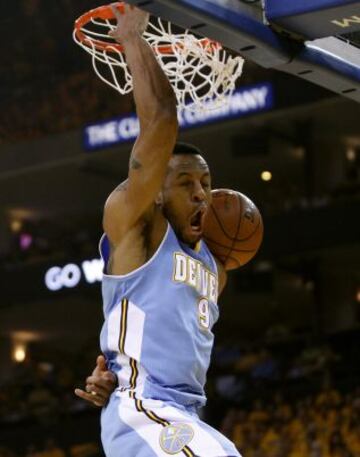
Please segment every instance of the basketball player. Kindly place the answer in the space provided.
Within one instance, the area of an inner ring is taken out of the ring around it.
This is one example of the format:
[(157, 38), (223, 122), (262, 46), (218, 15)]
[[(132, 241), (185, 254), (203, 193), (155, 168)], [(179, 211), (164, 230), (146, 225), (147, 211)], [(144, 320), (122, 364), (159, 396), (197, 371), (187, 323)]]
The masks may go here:
[[(142, 36), (148, 21), (148, 15), (139, 9), (127, 6), (123, 15), (113, 8), (118, 24), (111, 37), (122, 43), (133, 79), (135, 103), (140, 122), (140, 132), (130, 156), (128, 179), (112, 192), (105, 205), (103, 223), (105, 233), (100, 242), (100, 249), (105, 265), (102, 287), (105, 320), (101, 333), (101, 348), (110, 371), (105, 366), (105, 361), (101, 356), (89, 384), (91, 393), (77, 390), (77, 395), (103, 405), (112, 389), (110, 370), (116, 374), (118, 385), (101, 415), (102, 441), (107, 457), (149, 457), (175, 455), (191, 457), (234, 457), (239, 455), (234, 445), (226, 438), (199, 419), (197, 409), (205, 404), (204, 386), (213, 344), (212, 327), (218, 317), (217, 298), (225, 284), (226, 276), (224, 269), (201, 240), (205, 216), (211, 202), (211, 185), (209, 168), (196, 147), (176, 143), (178, 125), (175, 95), (151, 49)], [(103, 381), (96, 386), (96, 379)]]

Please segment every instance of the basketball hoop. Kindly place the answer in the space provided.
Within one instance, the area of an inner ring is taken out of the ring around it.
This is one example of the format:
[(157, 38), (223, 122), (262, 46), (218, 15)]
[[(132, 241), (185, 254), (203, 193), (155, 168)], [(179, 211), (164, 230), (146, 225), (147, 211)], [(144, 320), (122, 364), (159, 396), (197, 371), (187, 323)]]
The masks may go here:
[[(151, 47), (174, 89), (178, 102), (178, 107), (193, 111), (197, 111), (211, 108), (216, 109), (223, 105), (234, 90), (236, 80), (241, 76), (244, 61), (240, 56), (232, 57), (222, 48), (221, 44), (206, 38), (199, 39), (187, 30), (180, 34), (173, 31), (173, 27), (170, 21), (166, 23), (158, 18), (149, 23), (148, 29), (143, 35)], [(78, 18), (75, 22), (73, 36), (74, 41), (92, 56), (93, 67), (99, 78), (122, 95), (131, 92), (133, 88), (131, 75), (127, 66), (122, 46), (109, 36), (108, 32), (116, 28), (116, 19), (110, 5), (105, 5), (89, 11)], [(119, 3), (117, 7), (122, 14), (124, 11), (124, 3)]]

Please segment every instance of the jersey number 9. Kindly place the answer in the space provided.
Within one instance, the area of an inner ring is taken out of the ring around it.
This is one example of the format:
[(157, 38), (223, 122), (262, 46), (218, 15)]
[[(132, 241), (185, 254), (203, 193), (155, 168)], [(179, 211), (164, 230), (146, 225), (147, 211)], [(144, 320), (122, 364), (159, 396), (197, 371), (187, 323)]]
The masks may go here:
[(198, 304), (198, 315), (199, 321), (201, 328), (205, 330), (209, 330), (210, 326), (210, 316), (209, 303), (208, 299), (204, 298), (201, 298)]

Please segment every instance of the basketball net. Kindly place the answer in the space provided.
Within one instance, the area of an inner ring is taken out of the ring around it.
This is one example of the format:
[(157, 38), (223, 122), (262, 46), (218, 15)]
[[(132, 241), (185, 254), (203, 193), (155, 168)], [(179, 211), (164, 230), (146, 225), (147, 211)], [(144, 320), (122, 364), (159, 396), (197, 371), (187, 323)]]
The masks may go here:
[[(206, 39), (199, 39), (187, 30), (180, 34), (174, 33), (172, 23), (163, 21), (159, 18), (153, 18), (143, 36), (152, 48), (160, 64), (168, 78), (175, 92), (179, 108), (194, 112), (212, 109), (218, 109), (225, 104), (235, 89), (236, 80), (241, 76), (244, 62), (240, 56), (233, 57), (225, 51), (219, 43)], [(122, 46), (109, 37), (108, 33), (116, 28), (116, 21), (110, 6), (103, 6), (89, 12), (82, 16), (76, 21), (73, 35), (74, 41), (92, 56), (92, 65), (99, 78), (122, 95), (129, 93), (133, 90), (132, 77), (127, 66)], [(123, 7), (119, 2), (118, 8), (121, 12)]]

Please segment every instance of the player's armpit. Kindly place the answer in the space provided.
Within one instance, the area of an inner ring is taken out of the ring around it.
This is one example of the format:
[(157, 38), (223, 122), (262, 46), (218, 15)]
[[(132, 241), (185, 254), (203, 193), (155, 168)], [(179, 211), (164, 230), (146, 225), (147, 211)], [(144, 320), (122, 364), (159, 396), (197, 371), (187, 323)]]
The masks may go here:
[(156, 198), (162, 186), (170, 158), (176, 141), (178, 125), (176, 115), (165, 110), (155, 114), (151, 122), (140, 135), (135, 144), (130, 158), (128, 179), (112, 192), (106, 202), (104, 210), (103, 227), (111, 242), (115, 244), (121, 241), (123, 235), (149, 213), (153, 207)]
[(219, 295), (221, 294), (225, 287), (227, 282), (227, 273), (223, 264), (215, 257), (213, 258), (215, 259), (218, 271), (219, 291), (218, 290)]

